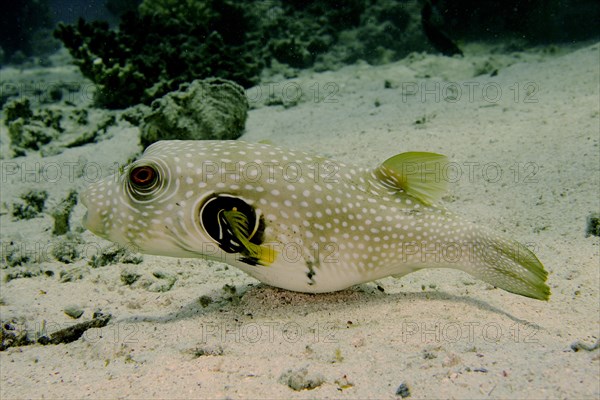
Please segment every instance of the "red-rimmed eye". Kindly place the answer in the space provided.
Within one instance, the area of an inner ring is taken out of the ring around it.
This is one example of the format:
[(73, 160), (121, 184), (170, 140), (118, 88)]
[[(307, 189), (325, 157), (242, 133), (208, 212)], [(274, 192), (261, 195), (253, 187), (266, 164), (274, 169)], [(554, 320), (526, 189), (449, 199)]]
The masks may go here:
[(158, 175), (155, 169), (149, 166), (140, 166), (133, 169), (130, 173), (130, 181), (135, 187), (143, 189), (152, 186), (155, 182)]

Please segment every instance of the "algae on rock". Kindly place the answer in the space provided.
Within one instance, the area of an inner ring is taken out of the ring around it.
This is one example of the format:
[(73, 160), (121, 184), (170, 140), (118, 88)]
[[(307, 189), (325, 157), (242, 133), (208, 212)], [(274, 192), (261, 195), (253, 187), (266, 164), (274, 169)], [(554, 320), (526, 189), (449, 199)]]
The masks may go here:
[(239, 85), (233, 82), (217, 78), (210, 78), (203, 80), (196, 80), (188, 84), (181, 85), (179, 90), (169, 93), (153, 102), (149, 113), (145, 116), (141, 126), (141, 144), (146, 147), (158, 140), (176, 139), (183, 140), (230, 140), (239, 138), (243, 131), (247, 117), (248, 103), (244, 89)]

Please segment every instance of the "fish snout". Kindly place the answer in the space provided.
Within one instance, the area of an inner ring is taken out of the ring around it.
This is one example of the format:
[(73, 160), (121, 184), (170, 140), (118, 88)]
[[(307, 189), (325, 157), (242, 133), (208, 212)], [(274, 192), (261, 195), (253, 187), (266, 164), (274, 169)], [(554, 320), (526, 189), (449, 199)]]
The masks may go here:
[(90, 200), (91, 190), (89, 187), (80, 194), (79, 199), (81, 203), (86, 209), (85, 213), (82, 220), (82, 224), (84, 228), (99, 236), (104, 237), (106, 236), (104, 224), (101, 217), (99, 208), (94, 206), (93, 201)]

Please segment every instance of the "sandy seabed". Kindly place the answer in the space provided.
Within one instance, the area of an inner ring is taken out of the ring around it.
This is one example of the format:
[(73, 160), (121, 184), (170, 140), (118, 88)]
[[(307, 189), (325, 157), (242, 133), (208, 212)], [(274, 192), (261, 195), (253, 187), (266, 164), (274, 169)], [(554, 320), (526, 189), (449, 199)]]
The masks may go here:
[[(252, 105), (243, 140), (254, 142), (264, 140), (290, 148), (319, 153), (347, 163), (370, 167), (399, 152), (418, 150), (445, 153), (454, 164), (452, 183), (443, 205), (468, 219), (504, 232), (533, 248), (549, 273), (550, 301), (542, 302), (507, 293), (454, 270), (423, 270), (399, 279), (389, 278), (330, 294), (313, 295), (289, 292), (265, 286), (234, 268), (202, 260), (144, 256), (141, 264), (117, 264), (96, 268), (88, 266), (89, 256), (67, 265), (47, 257), (37, 267), (55, 274), (1, 281), (1, 321), (22, 321), (32, 333), (63, 328), (75, 323), (63, 310), (74, 305), (85, 312), (79, 320), (88, 320), (97, 309), (113, 317), (107, 326), (88, 330), (79, 340), (67, 344), (12, 347), (0, 353), (0, 398), (399, 398), (410, 393), (411, 398), (600, 398), (600, 350), (572, 350), (575, 343), (593, 346), (600, 337), (600, 270), (599, 237), (585, 235), (587, 217), (600, 209), (600, 140), (599, 47), (598, 43), (576, 48), (550, 48), (506, 55), (487, 53), (474, 46), (462, 59), (419, 54), (397, 63), (381, 66), (353, 65), (334, 72), (303, 73), (297, 78), (266, 83), (248, 92)], [(48, 191), (50, 205), (58, 203), (72, 189), (81, 190), (89, 181), (85, 175), (31, 183), (20, 174), (3, 174), (1, 229), (3, 247), (11, 240), (41, 251), (60, 239), (51, 235), (53, 220), (49, 214), (30, 220), (13, 221), (8, 209), (23, 191), (37, 186)], [(136, 128), (121, 121), (105, 140), (43, 158), (36, 154), (1, 161), (25, 166), (85, 162), (98, 164), (104, 173), (139, 151)], [(47, 69), (47, 79), (78, 75), (71, 66)], [(87, 231), (79, 234), (91, 249), (110, 245)], [(71, 229), (78, 233), (85, 207), (77, 204), (71, 219)], [(282, 97), (287, 107), (262, 105), (270, 90)], [(4, 68), (1, 80), (24, 79), (22, 72)], [(134, 273), (142, 277), (133, 285), (124, 284), (123, 276)], [(1, 142), (6, 155), (8, 139), (2, 122)]]

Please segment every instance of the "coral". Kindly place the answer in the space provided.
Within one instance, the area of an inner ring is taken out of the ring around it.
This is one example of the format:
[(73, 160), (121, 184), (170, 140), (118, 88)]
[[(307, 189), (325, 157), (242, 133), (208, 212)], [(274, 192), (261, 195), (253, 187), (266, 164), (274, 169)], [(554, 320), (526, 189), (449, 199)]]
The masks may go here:
[[(275, 61), (297, 68), (309, 67), (318, 62), (332, 66), (361, 58), (380, 63), (382, 51), (373, 47), (373, 42), (385, 39), (384, 43), (375, 45), (392, 47), (392, 58), (396, 59), (415, 49), (413, 35), (421, 36), (421, 43), (426, 42), (419, 28), (410, 32), (406, 29), (419, 24), (408, 24), (407, 20), (418, 18), (418, 8), (406, 8), (391, 0), (378, 0), (373, 7), (368, 0), (353, 0), (345, 2), (343, 8), (336, 0), (312, 1), (281, 0), (236, 2), (232, 0), (183, 1), (167, 0), (144, 0), (136, 13), (129, 13), (123, 16), (118, 31), (110, 30), (107, 23), (78, 21), (77, 25), (60, 24), (55, 34), (70, 51), (84, 75), (99, 85), (95, 97), (97, 104), (111, 108), (123, 108), (140, 103), (149, 104), (155, 99), (177, 88), (181, 83), (209, 77), (217, 77), (232, 80), (246, 88), (258, 82), (262, 68)], [(366, 39), (354, 48), (354, 43), (340, 43), (345, 34), (361, 29), (363, 34), (349, 36)], [(339, 49), (339, 45), (349, 45), (348, 49)], [(383, 51), (386, 60), (391, 57)], [(384, 21), (386, 26), (376, 26)]]
[(269, 34), (267, 57), (294, 67), (302, 68), (314, 65), (321, 69), (331, 69), (360, 59), (375, 64), (399, 59), (412, 51), (426, 50), (427, 46), (426, 40), (421, 31), (418, 1), (400, 2), (392, 0), (378, 0), (374, 1), (358, 0), (346, 1), (342, 7), (336, 0), (311, 1), (282, 0), (282, 12), (274, 13), (272, 17), (266, 20), (263, 30)]
[(69, 192), (66, 198), (59, 203), (54, 209), (51, 214), (54, 219), (53, 235), (63, 235), (70, 231), (69, 220), (72, 210), (77, 203), (77, 192), (73, 190)]
[[(258, 82), (263, 68), (280, 63), (295, 68), (313, 67), (318, 70), (331, 69), (360, 60), (378, 64), (400, 59), (412, 52), (437, 50), (447, 54), (461, 54), (453, 39), (495, 37), (499, 34), (525, 35), (530, 39), (539, 41), (549, 37), (564, 38), (567, 34), (559, 27), (568, 23), (570, 34), (587, 38), (597, 37), (596, 31), (588, 29), (598, 18), (600, 7), (595, 0), (581, 0), (582, 8), (575, 7), (573, 1), (550, 0), (546, 2), (539, 0), (524, 3), (514, 0), (508, 2), (463, 0), (409, 1), (385, 0), (249, 0), (242, 2), (231, 0), (144, 0), (136, 11), (123, 15), (118, 31), (110, 30), (107, 23), (79, 21), (75, 26), (60, 25), (55, 34), (70, 51), (84, 74), (98, 85), (97, 104), (113, 108), (123, 108), (141, 103), (148, 104), (153, 100), (178, 87), (181, 83), (213, 76), (232, 80), (246, 88)], [(131, 9), (136, 0), (128, 0), (127, 8)]]
[(61, 241), (52, 247), (52, 256), (58, 261), (62, 263), (69, 264), (73, 263), (81, 258), (77, 247), (78, 243), (75, 241)]
[(30, 102), (28, 98), (24, 98), (22, 99), (16, 100), (6, 105), (3, 110), (5, 117), (5, 125), (9, 127), (9, 123), (19, 118), (26, 120), (32, 117), (33, 113), (30, 106)]
[(204, 7), (199, 1), (175, 2), (165, 0), (141, 4), (139, 14), (129, 13), (123, 16), (118, 31), (110, 30), (108, 24), (101, 22), (88, 23), (81, 19), (76, 26), (60, 24), (54, 35), (63, 42), (75, 59), (83, 74), (98, 85), (95, 97), (97, 104), (110, 108), (122, 108), (140, 103), (148, 104), (153, 100), (177, 88), (180, 84), (194, 79), (212, 76), (233, 80), (245, 86), (250, 86), (257, 82), (261, 65), (254, 52), (247, 50), (245, 31), (247, 21), (241, 7), (232, 1), (209, 2), (213, 8)]
[(92, 256), (89, 265), (93, 268), (97, 268), (119, 263), (128, 264), (139, 264), (143, 261), (143, 257), (124, 248), (113, 246), (105, 248), (98, 254)]
[(26, 329), (16, 330), (12, 323), (7, 323), (3, 321), (0, 327), (0, 351), (3, 351), (10, 347), (26, 346), (33, 343), (33, 339), (28, 338), (28, 333)]
[(58, 136), (64, 130), (61, 125), (62, 114), (54, 110), (47, 109), (43, 109), (34, 113), (31, 109), (29, 100), (26, 98), (12, 101), (5, 105), (3, 110), (6, 116), (5, 123), (8, 127), (8, 132), (11, 142), (11, 146), (16, 156), (24, 155), (27, 149), (38, 150), (44, 145), (50, 143), (50, 141)]
[(146, 147), (155, 141), (169, 139), (193, 140), (212, 139), (236, 139), (242, 134), (247, 116), (248, 102), (243, 88), (233, 82), (215, 78), (210, 78), (203, 80), (196, 80), (188, 84), (183, 84), (178, 91), (172, 92), (153, 102), (150, 110), (143, 120), (141, 127), (141, 144)]
[(1, 264), (2, 268), (19, 266), (26, 265), (31, 261), (38, 261), (36, 260), (32, 260), (32, 254), (28, 254), (26, 250), (18, 241), (9, 239), (2, 244), (3, 248)]
[(31, 219), (36, 217), (45, 209), (45, 202), (48, 197), (48, 193), (44, 190), (33, 189), (28, 192), (21, 195), (21, 200), (24, 202), (14, 203), (13, 206), (12, 214), (17, 220), (22, 219)]
[[(5, 123), (8, 127), (8, 134), (10, 141), (10, 146), (15, 156), (24, 156), (30, 150), (39, 151), (42, 156), (54, 155), (60, 153), (66, 148), (78, 147), (89, 143), (96, 142), (109, 135), (107, 131), (117, 123), (115, 115), (104, 116), (105, 111), (81, 109), (66, 104), (62, 106), (39, 107), (33, 112), (27, 98), (9, 101), (4, 107)], [(82, 127), (88, 125), (88, 129), (82, 131)]]
[(11, 141), (11, 146), (16, 156), (21, 156), (25, 155), (27, 149), (38, 150), (44, 145), (50, 143), (54, 137), (53, 132), (49, 132), (45, 126), (37, 121), (29, 121), (19, 117), (18, 119), (10, 123), (8, 131), (9, 137)]

